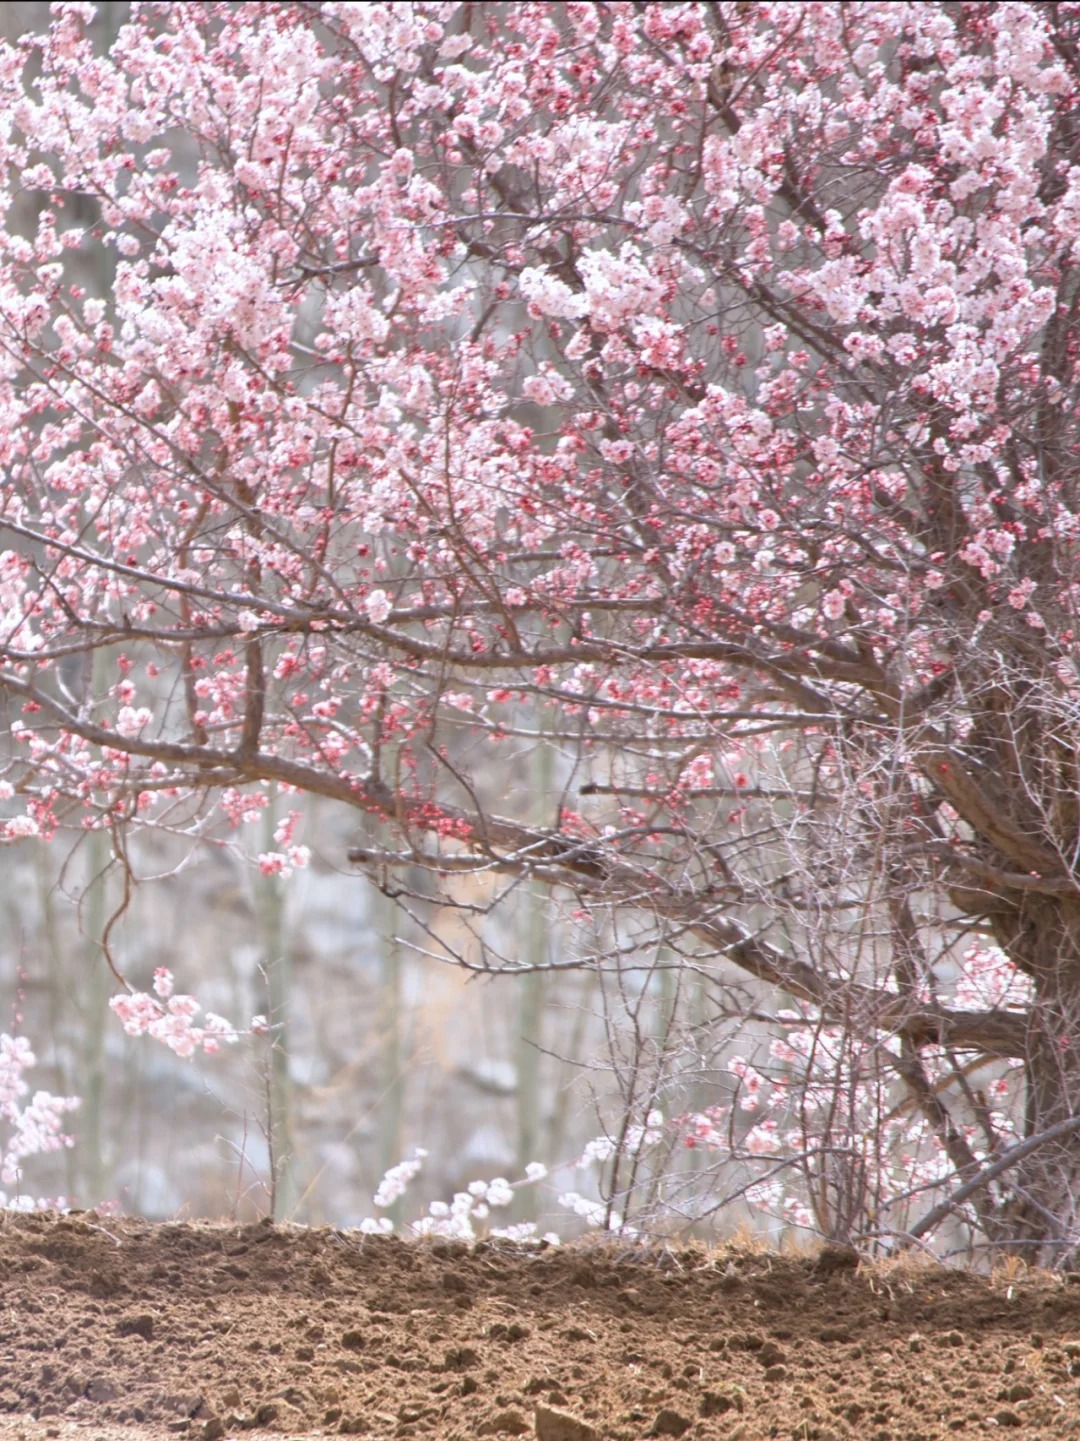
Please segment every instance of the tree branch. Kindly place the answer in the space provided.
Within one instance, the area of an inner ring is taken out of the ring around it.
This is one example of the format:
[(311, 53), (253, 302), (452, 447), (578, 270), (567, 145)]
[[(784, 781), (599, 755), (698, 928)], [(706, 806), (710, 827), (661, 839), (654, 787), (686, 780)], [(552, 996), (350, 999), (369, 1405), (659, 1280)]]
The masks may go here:
[(903, 1239), (916, 1240), (948, 1218), (954, 1209), (981, 1188), (1024, 1160), (1028, 1156), (1050, 1142), (1061, 1139), (1080, 1131), (1080, 1115), (1073, 1115), (1035, 1135), (1026, 1138), (1004, 1151), (997, 1160), (983, 1169), (978, 1175), (955, 1189), (948, 1197), (925, 1214), (917, 1223), (904, 1233)]

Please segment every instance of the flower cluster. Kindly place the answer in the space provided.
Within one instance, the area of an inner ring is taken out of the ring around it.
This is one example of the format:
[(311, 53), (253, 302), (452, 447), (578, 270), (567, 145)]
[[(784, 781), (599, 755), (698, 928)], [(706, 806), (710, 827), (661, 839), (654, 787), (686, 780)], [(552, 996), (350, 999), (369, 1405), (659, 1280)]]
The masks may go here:
[(0, 1035), (0, 1184), (0, 1206), (10, 1206), (20, 1209), (33, 1208), (37, 1203), (23, 1191), (9, 1189), (23, 1186), (23, 1165), (32, 1156), (56, 1151), (73, 1144), (72, 1137), (63, 1131), (64, 1117), (79, 1106), (78, 1098), (57, 1096), (43, 1090), (35, 1091), (28, 1101), (29, 1088), (24, 1074), (36, 1064), (36, 1058), (26, 1038), (5, 1033)]
[[(486, 1226), (492, 1210), (510, 1206), (517, 1188), (542, 1181), (548, 1172), (541, 1163), (533, 1162), (527, 1166), (522, 1180), (514, 1183), (500, 1176), (488, 1181), (476, 1180), (455, 1195), (450, 1203), (437, 1200), (430, 1203), (426, 1214), (411, 1224), (410, 1231), (415, 1235), (440, 1236), (469, 1241), (477, 1239), (479, 1225), (487, 1235), (523, 1242), (534, 1239), (538, 1230), (535, 1224), (526, 1222), (495, 1228)], [(390, 1207), (403, 1197), (409, 1185), (420, 1172), (428, 1152), (416, 1147), (411, 1159), (399, 1163), (388, 1171), (381, 1181), (373, 1199), (376, 1206), (383, 1209)], [(359, 1229), (366, 1234), (391, 1234), (395, 1227), (388, 1217), (364, 1219)], [(552, 1235), (545, 1238), (556, 1243), (559, 1239)]]
[[(155, 970), (152, 994), (136, 991), (110, 999), (110, 1007), (120, 1020), (128, 1036), (148, 1035), (164, 1044), (180, 1057), (187, 1059), (200, 1050), (209, 1055), (217, 1053), (223, 1044), (235, 1044), (243, 1033), (221, 1016), (207, 1012), (199, 1024), (196, 1020), (202, 1010), (200, 1003), (191, 995), (175, 994), (173, 974), (166, 967)], [(254, 1023), (248, 1029), (261, 1029)]]

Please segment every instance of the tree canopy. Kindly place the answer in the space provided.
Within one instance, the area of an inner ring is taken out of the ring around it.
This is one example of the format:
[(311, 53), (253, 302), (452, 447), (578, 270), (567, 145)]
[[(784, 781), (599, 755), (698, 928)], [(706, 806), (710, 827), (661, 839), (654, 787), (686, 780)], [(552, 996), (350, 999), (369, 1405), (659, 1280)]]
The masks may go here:
[[(352, 855), (386, 885), (397, 868), (544, 881), (607, 931), (614, 963), (652, 946), (712, 979), (721, 1005), (734, 966), (776, 1035), (769, 1095), (814, 1111), (813, 1135), (845, 1133), (805, 1162), (827, 1190), (841, 1160), (859, 1203), (828, 1226), (869, 1230), (925, 1138), (929, 1180), (967, 1189), (961, 1214), (988, 1239), (1059, 1261), (1080, 1233), (1080, 697), (1076, 615), (1080, 591), (1080, 6), (1073, 4), (141, 4), (102, 54), (88, 4), (57, 4), (49, 32), (0, 51), (4, 228), (0, 235), (0, 681), (12, 735), (4, 770), (5, 840), (89, 827), (164, 827), (195, 836), (213, 813), (243, 825), (275, 790), (328, 796), (378, 822)], [(538, 820), (523, 755), (551, 748), (559, 794)], [(306, 860), (286, 821), (263, 869), (283, 873)], [(690, 1140), (724, 1145), (722, 1121), (688, 1119)], [(786, 1147), (783, 1121), (757, 1133), (765, 1155)], [(992, 1171), (1013, 1142), (1052, 1134)], [(564, 964), (607, 963), (587, 945)]]

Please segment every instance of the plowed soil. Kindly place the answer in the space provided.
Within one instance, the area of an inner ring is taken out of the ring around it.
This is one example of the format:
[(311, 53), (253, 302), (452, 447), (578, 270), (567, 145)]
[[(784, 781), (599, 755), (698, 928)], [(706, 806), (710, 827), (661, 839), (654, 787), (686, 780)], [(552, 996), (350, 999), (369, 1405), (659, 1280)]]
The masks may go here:
[(861, 1267), (849, 1253), (829, 1250), (804, 1258), (738, 1249), (631, 1252), (576, 1247), (525, 1250), (498, 1244), (411, 1243), (344, 1232), (255, 1225), (148, 1224), (84, 1216), (7, 1215), (0, 1217), (0, 1437), (30, 1440), (177, 1436), (212, 1441), (231, 1436), (341, 1434), (383, 1438), (539, 1437), (541, 1441), (627, 1441), (662, 1436), (754, 1441), (765, 1437), (905, 1441), (1006, 1432), (1019, 1438), (1080, 1437), (1080, 1286), (1047, 1276), (983, 1278), (939, 1267)]

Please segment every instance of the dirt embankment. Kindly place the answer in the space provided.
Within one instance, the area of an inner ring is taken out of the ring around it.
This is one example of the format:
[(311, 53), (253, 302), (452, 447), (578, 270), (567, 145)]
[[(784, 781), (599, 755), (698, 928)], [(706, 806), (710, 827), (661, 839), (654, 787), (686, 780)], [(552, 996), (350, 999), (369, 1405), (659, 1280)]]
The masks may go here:
[(735, 1249), (626, 1255), (595, 1248), (524, 1250), (495, 1245), (413, 1244), (328, 1230), (101, 1220), (93, 1216), (7, 1216), (0, 1218), (0, 1435), (34, 1441), (83, 1435), (112, 1439), (126, 1430), (205, 1441), (260, 1432), (472, 1441), (481, 1437), (536, 1436), (542, 1441), (629, 1441), (658, 1436), (749, 1441), (764, 1437), (912, 1441), (955, 1436), (1080, 1437), (1080, 1286), (1045, 1276), (985, 1279), (945, 1269), (856, 1267), (842, 1252), (799, 1258)]

